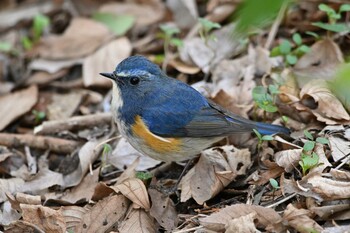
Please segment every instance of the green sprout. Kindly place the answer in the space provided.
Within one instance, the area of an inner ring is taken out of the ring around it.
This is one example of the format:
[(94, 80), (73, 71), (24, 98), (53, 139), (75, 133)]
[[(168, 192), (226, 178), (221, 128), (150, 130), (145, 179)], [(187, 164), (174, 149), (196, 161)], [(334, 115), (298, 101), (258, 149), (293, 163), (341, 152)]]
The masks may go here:
[(263, 109), (264, 111), (274, 113), (272, 112), (277, 112), (278, 109), (275, 104), (275, 96), (279, 93), (278, 88), (276, 85), (269, 85), (268, 89), (263, 86), (256, 86), (252, 91), (252, 95), (253, 99), (259, 108)]
[(31, 29), (32, 37), (24, 36), (21, 39), (22, 45), (25, 50), (30, 50), (33, 46), (33, 45), (39, 41), (45, 30), (50, 24), (50, 20), (47, 16), (40, 14), (38, 14), (34, 17), (33, 22)]
[(278, 183), (275, 179), (271, 178), (269, 180), (270, 184), (274, 190), (276, 190), (280, 188), (279, 184)]
[(328, 23), (318, 22), (312, 23), (312, 25), (316, 26), (331, 32), (341, 33), (342, 32), (349, 32), (350, 30), (349, 26), (345, 23), (337, 23), (338, 20), (341, 19), (341, 13), (350, 11), (350, 4), (342, 4), (337, 12), (332, 8), (325, 4), (322, 3), (318, 6), (319, 10), (320, 10), (326, 13), (328, 18)]
[(98, 12), (92, 15), (93, 19), (105, 25), (117, 36), (121, 36), (127, 33), (127, 32), (133, 25), (135, 21), (135, 17), (128, 15), (118, 15), (110, 13), (104, 13)]
[(108, 167), (109, 166), (108, 161), (108, 157), (112, 150), (111, 144), (110, 146), (108, 143), (104, 143), (106, 144), (103, 144), (103, 149), (101, 159), (101, 165), (100, 174), (102, 175), (104, 172)]
[(284, 57), (287, 66), (294, 65), (297, 63), (298, 59), (299, 58), (306, 53), (310, 51), (310, 47), (307, 46), (302, 43), (302, 39), (299, 33), (295, 33), (294, 35), (293, 33), (292, 39), (295, 45), (294, 49), (293, 46), (291, 42), (287, 40), (282, 40), (280, 44), (272, 49), (270, 55), (271, 57), (282, 56)]
[(153, 177), (152, 173), (145, 171), (147, 172), (137, 171), (136, 174), (136, 178), (141, 179), (139, 180), (145, 181), (151, 179)]
[(33, 110), (32, 113), (34, 115), (35, 119), (35, 123), (37, 124), (43, 121), (46, 117), (46, 113), (42, 111)]
[(217, 23), (211, 21), (205, 18), (199, 18), (198, 20), (200, 24), (199, 34), (203, 41), (204, 41), (206, 46), (208, 46), (208, 43), (210, 39), (214, 40), (216, 39), (214, 35), (210, 35), (210, 32), (211, 30), (221, 28), (221, 25)]
[(167, 62), (170, 55), (170, 46), (173, 46), (177, 48), (183, 46), (183, 41), (175, 36), (180, 33), (180, 31), (176, 26), (164, 24), (162, 24), (159, 26), (161, 30), (161, 33), (158, 34), (158, 37), (164, 40), (164, 47), (163, 45), (164, 51), (164, 56), (165, 56), (162, 68), (164, 72), (166, 70)]
[(270, 135), (262, 135), (255, 129), (253, 129), (253, 131), (256, 135), (258, 138), (258, 149), (260, 149), (262, 145), (263, 142), (266, 141), (270, 141), (275, 139)]
[(304, 129), (304, 134), (305, 136), (308, 140), (304, 143), (303, 150), (301, 156), (301, 161), (299, 161), (299, 165), (301, 166), (303, 175), (305, 176), (309, 170), (320, 165), (319, 162), (319, 156), (314, 152), (313, 151), (317, 142), (323, 144), (327, 144), (329, 143), (328, 139), (327, 139), (323, 137), (317, 137), (315, 141), (315, 139), (313, 135), (308, 131)]

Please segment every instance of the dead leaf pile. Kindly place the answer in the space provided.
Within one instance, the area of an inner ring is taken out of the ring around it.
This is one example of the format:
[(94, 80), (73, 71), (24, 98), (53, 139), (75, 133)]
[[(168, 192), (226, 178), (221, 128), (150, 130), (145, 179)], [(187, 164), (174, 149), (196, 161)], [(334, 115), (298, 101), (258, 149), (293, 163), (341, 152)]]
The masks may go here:
[[(349, 30), (347, 24), (350, 8), (346, 1), (270, 1), (252, 0), (248, 1), (218, 0), (201, 1), (189, 0), (110, 0), (100, 1), (92, 0), (48, 1), (32, 0), (0, 1), (0, 232), (200, 232), (348, 232), (350, 228), (350, 140), (349, 83)], [(137, 151), (119, 133), (111, 112), (111, 82), (98, 74), (113, 71), (122, 60), (136, 54), (145, 56), (161, 67), (166, 74), (189, 84), (209, 99), (235, 114), (256, 121), (284, 125), (292, 131), (290, 135), (261, 135), (252, 133), (232, 135), (201, 152), (199, 156), (188, 163), (165, 163), (151, 159)]]

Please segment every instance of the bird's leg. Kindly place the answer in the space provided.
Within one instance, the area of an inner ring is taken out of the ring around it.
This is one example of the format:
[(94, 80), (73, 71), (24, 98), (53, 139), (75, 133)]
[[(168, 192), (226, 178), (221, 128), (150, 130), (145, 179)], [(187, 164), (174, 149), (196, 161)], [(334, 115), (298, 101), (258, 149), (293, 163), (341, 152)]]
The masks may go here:
[(175, 194), (178, 196), (179, 196), (178, 193), (178, 187), (181, 181), (181, 180), (186, 173), (192, 163), (194, 159), (189, 159), (191, 160), (188, 160), (179, 177), (177, 181), (173, 187), (169, 190), (169, 194), (177, 193)]

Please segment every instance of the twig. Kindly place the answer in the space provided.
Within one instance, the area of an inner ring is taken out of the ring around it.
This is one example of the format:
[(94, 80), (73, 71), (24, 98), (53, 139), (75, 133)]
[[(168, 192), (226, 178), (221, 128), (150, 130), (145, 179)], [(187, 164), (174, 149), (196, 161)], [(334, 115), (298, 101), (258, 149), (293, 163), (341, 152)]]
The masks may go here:
[(112, 115), (108, 112), (109, 113), (101, 113), (82, 116), (77, 116), (64, 120), (45, 121), (40, 125), (34, 128), (34, 134), (48, 134), (60, 132), (67, 130), (71, 130), (85, 128), (92, 128), (92, 127), (110, 123), (112, 119)]
[(274, 39), (277, 33), (278, 28), (282, 20), (288, 5), (288, 3), (286, 0), (281, 7), (281, 8), (276, 19), (273, 24), (270, 31), (266, 42), (264, 47), (265, 49), (269, 49), (271, 46), (272, 42)]
[(28, 146), (34, 148), (45, 150), (49, 149), (50, 150), (57, 153), (70, 153), (77, 149), (76, 148), (80, 146), (80, 142), (69, 140), (51, 137), (42, 136), (38, 136), (27, 134), (18, 134), (0, 133), (0, 145), (11, 147), (15, 147)]
[(267, 206), (264, 207), (268, 208), (272, 208), (277, 206), (283, 203), (296, 196), (297, 194), (298, 193), (295, 193), (291, 194), (291, 195), (284, 198), (279, 201)]

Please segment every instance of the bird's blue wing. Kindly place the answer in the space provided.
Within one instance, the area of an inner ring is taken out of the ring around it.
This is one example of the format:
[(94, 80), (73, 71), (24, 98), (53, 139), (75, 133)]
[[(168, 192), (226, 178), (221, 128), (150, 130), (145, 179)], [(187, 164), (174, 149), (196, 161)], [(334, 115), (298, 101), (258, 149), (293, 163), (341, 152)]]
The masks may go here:
[[(224, 113), (224, 109), (219, 108), (217, 105), (208, 102), (208, 100), (199, 93), (190, 87), (182, 83), (177, 83), (177, 88), (166, 92), (160, 92), (152, 96), (152, 99), (148, 100), (148, 104), (144, 106), (144, 110), (141, 117), (145, 122), (151, 132), (157, 135), (165, 137), (210, 137), (225, 136), (234, 133), (247, 132), (251, 131), (254, 126), (254, 122), (248, 120), (240, 117), (233, 118)], [(156, 101), (156, 105), (151, 101)]]

